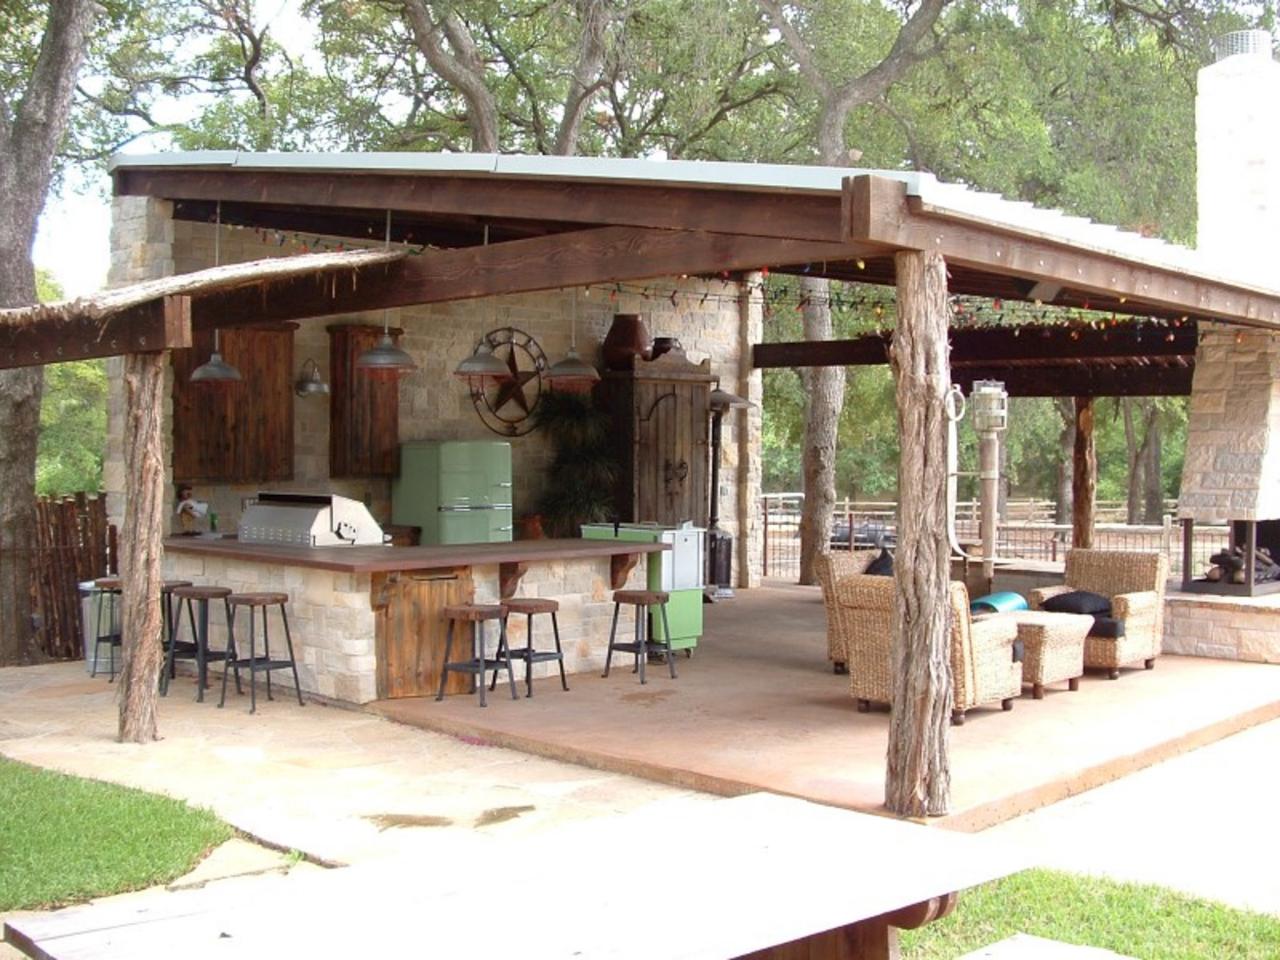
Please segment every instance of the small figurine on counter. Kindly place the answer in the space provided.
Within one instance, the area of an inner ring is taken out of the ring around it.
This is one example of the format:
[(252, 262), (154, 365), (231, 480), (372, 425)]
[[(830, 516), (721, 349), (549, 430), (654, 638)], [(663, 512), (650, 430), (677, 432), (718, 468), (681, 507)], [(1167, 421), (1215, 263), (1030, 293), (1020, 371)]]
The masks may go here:
[(189, 485), (181, 485), (178, 489), (178, 501), (176, 511), (181, 529), (182, 535), (196, 535), (198, 531), (199, 520), (207, 514), (208, 510), (207, 502), (195, 500), (193, 496), (193, 488)]

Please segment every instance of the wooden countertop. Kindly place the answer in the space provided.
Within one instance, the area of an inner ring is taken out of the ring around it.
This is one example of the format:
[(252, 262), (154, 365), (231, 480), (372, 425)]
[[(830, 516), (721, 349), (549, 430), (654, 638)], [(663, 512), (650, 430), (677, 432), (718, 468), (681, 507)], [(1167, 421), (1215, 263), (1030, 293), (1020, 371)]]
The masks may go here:
[(241, 543), (237, 540), (174, 536), (164, 540), (164, 548), (171, 552), (353, 573), (370, 573), (434, 569), (464, 566), (519, 564), (653, 553), (669, 549), (667, 544), (585, 539), (541, 539), (491, 543), (407, 547), (387, 546), (341, 546), (312, 548)]

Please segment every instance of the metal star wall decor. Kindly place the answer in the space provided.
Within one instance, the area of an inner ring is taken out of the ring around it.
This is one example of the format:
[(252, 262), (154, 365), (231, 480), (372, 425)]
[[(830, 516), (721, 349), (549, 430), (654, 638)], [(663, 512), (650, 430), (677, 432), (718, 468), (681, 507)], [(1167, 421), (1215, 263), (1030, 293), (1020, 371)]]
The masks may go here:
[(471, 387), (471, 397), (477, 413), (488, 428), (502, 436), (519, 436), (529, 433), (535, 426), (534, 413), (541, 397), (543, 376), (548, 366), (546, 355), (533, 336), (513, 327), (503, 327), (485, 333), (476, 346), (487, 345), (495, 357), (507, 366), (511, 378), (497, 383), (475, 384)]

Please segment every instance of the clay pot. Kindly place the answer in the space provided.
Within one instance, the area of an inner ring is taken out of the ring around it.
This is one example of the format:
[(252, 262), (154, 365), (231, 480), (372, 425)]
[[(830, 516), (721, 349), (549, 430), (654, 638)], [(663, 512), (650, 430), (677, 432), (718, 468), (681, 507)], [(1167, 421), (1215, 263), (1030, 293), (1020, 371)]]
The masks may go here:
[(541, 539), (545, 536), (542, 524), (542, 516), (538, 514), (531, 514), (521, 517), (518, 522), (519, 530), (518, 539), (524, 540)]
[(602, 344), (602, 353), (604, 364), (610, 370), (623, 370), (632, 369), (637, 358), (643, 359), (647, 356), (651, 346), (650, 336), (640, 314), (616, 314), (613, 322)]

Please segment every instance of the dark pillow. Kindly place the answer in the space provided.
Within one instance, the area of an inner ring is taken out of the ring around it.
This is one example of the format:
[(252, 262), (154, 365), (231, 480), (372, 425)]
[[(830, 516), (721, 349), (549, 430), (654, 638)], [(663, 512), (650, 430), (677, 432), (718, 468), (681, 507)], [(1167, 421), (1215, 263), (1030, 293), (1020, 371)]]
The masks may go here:
[(1052, 612), (1099, 615), (1109, 616), (1111, 612), (1111, 604), (1110, 599), (1104, 596), (1086, 591), (1072, 591), (1067, 593), (1056, 595), (1044, 601), (1043, 606), (1044, 610)]
[(869, 575), (888, 576), (893, 576), (893, 555), (886, 549), (882, 548), (880, 555), (873, 560), (868, 566), (864, 572)]
[(1094, 615), (1094, 625), (1090, 630), (1088, 635), (1095, 638), (1118, 639), (1125, 635), (1125, 627), (1124, 622), (1105, 615)]
[(1012, 647), (1012, 661), (1019, 663), (1024, 662), (1025, 649), (1023, 640), (1015, 640)]

